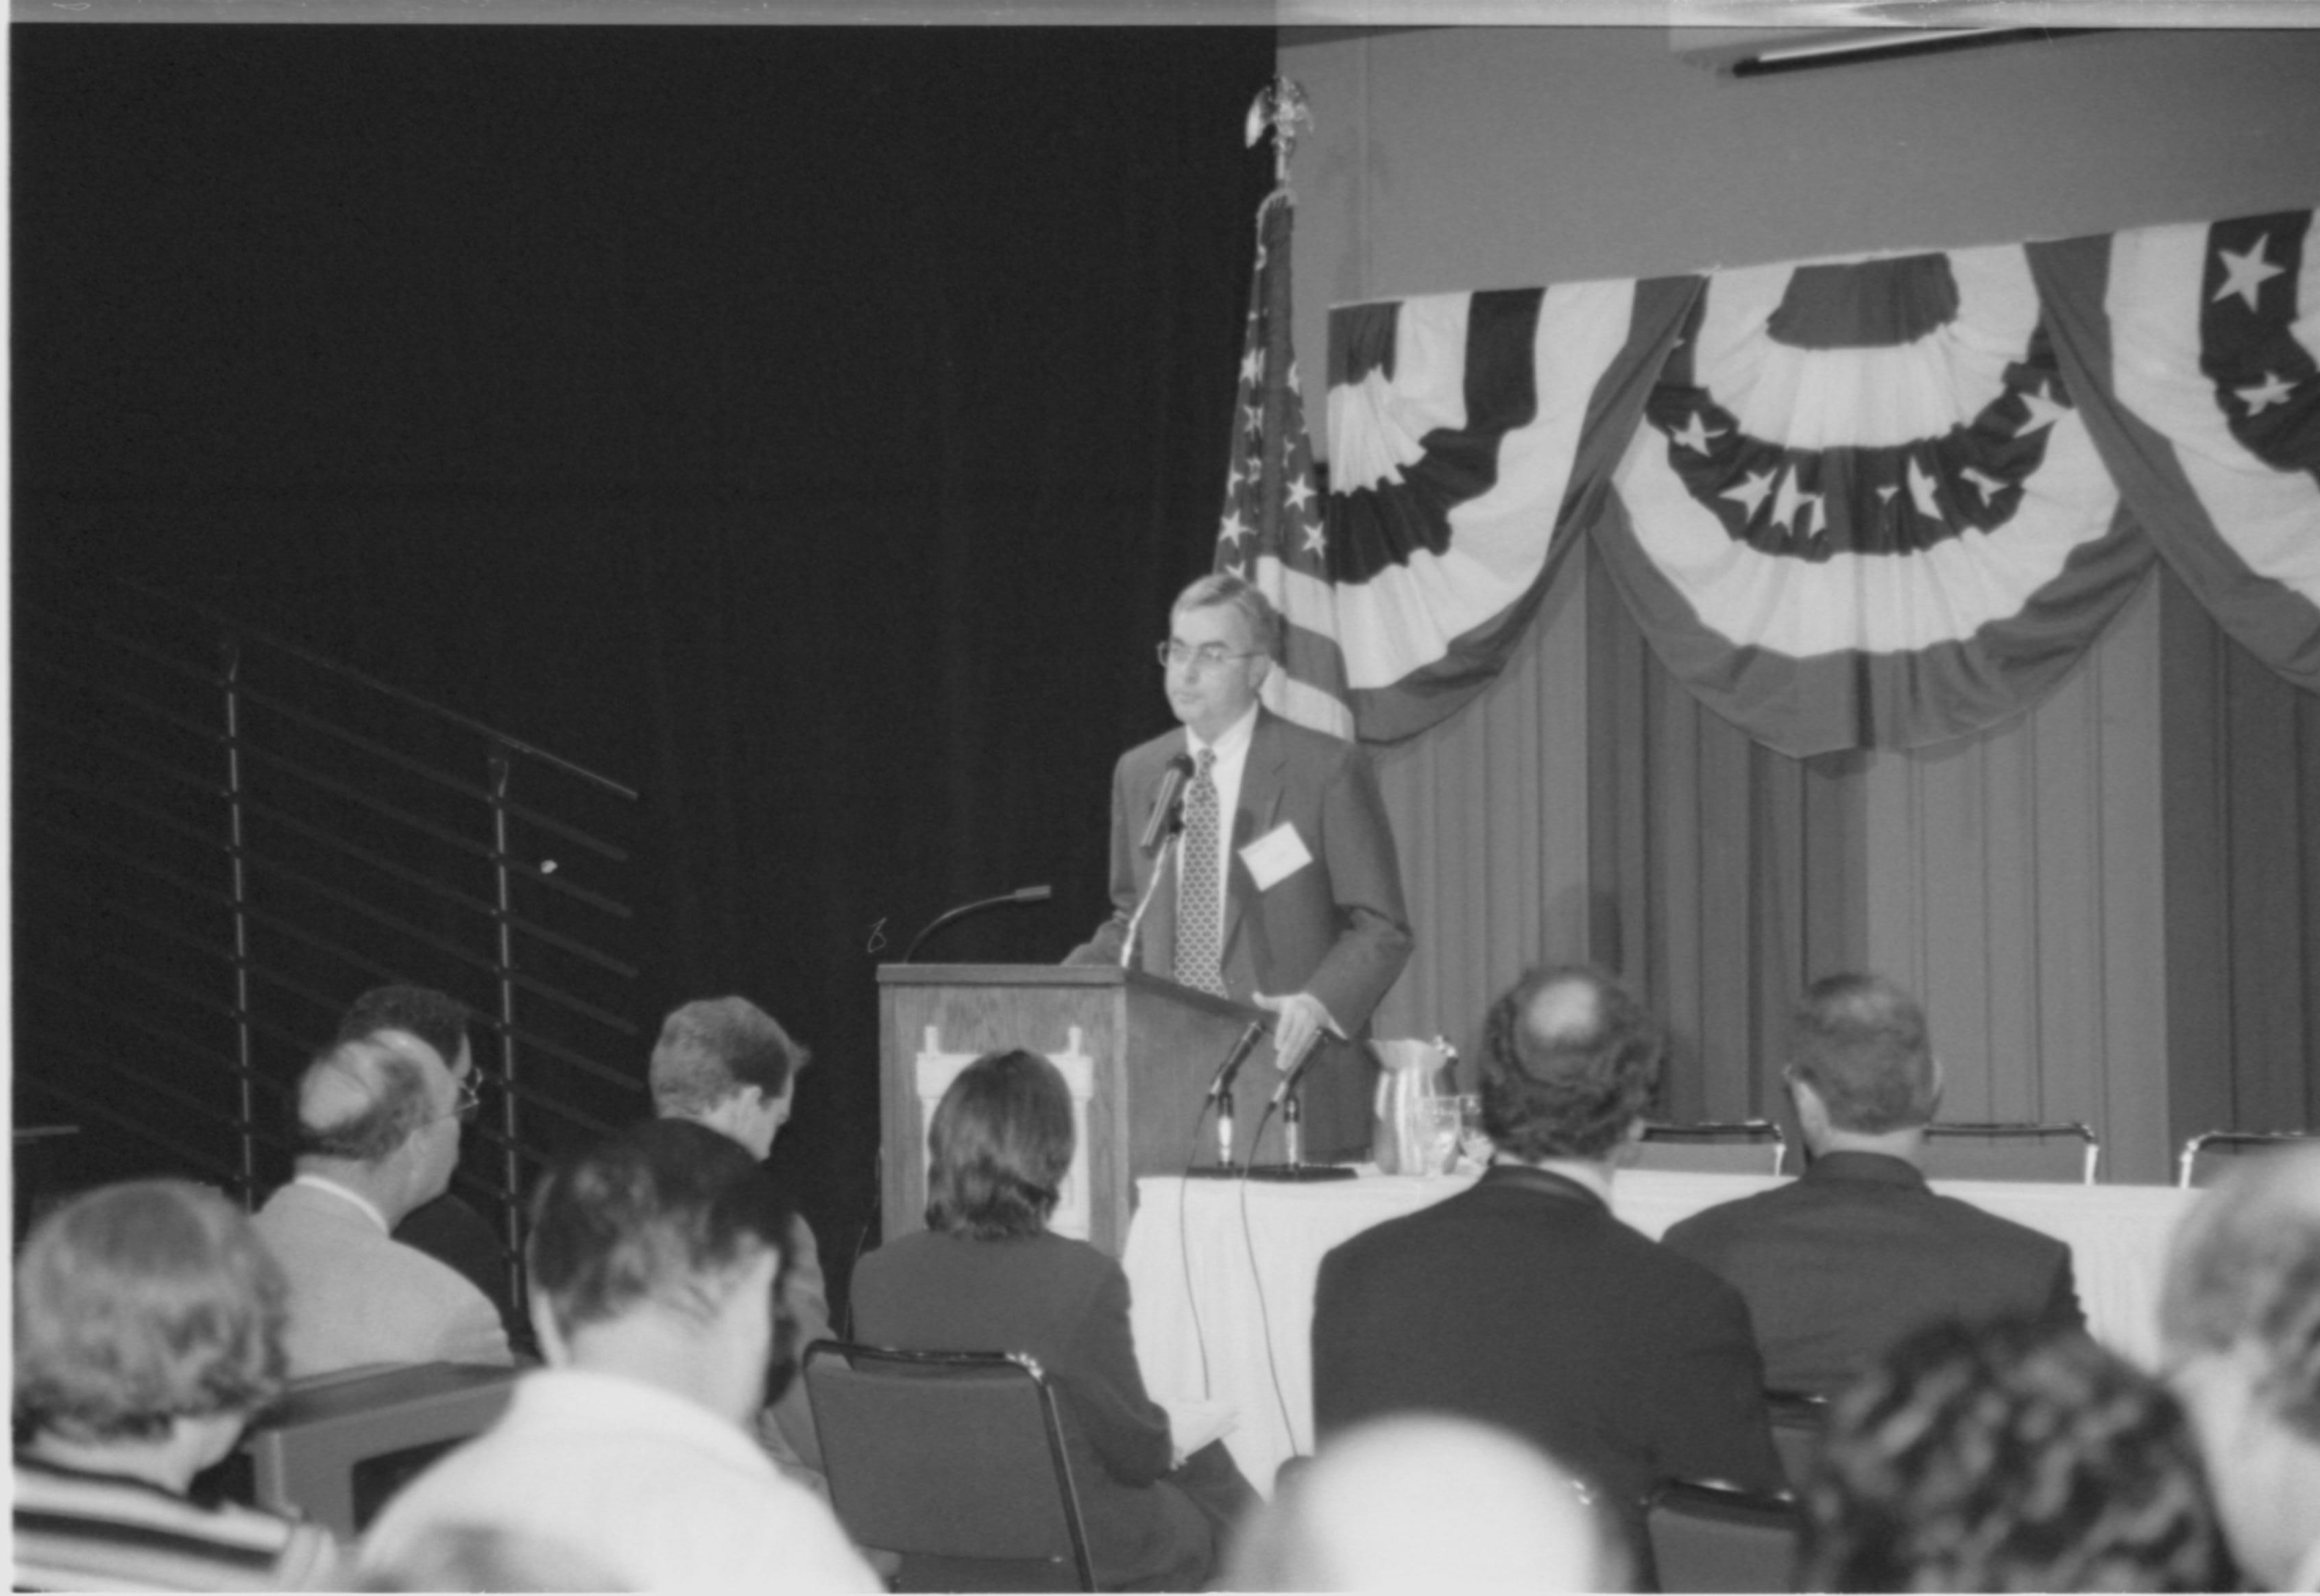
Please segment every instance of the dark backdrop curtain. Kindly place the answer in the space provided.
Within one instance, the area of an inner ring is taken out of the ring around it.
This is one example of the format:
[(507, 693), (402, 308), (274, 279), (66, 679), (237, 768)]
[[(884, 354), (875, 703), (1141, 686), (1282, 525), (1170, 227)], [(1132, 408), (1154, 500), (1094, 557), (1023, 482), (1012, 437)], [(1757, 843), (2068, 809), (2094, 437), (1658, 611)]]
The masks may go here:
[(2161, 711), (2165, 798), (2170, 1120), (2173, 1143), (2211, 1129), (2302, 1130), (2320, 1126), (2320, 696), (2298, 691), (2225, 633), (2170, 569), (2161, 569), (2160, 603), (2166, 670)]
[[(964, 922), (928, 952), (955, 959), (1054, 959), (1101, 913), (1109, 766), (1119, 749), (1167, 721), (1149, 651), (1170, 594), (1205, 565), (1222, 477), (1255, 213), (1271, 159), (1242, 146), (1241, 114), (1274, 65), (1270, 30), (306, 28), (25, 27), (13, 35), (15, 538), (79, 569), (151, 578), (620, 777), (646, 793), (636, 1018), (647, 1029), (683, 998), (736, 990), (764, 1002), (817, 1053), (776, 1160), (793, 1179), (840, 1275), (869, 1219), (877, 1125), (874, 968), (947, 904), (1034, 881), (1056, 884), (1052, 905)], [(17, 939), (39, 935), (43, 905), (19, 900)]]

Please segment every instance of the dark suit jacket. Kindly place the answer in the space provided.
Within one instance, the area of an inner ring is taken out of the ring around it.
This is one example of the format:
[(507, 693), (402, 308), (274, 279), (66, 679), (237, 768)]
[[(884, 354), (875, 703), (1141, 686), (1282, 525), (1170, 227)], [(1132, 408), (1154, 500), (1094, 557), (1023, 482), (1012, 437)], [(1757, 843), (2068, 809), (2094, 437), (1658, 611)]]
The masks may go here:
[(1146, 1394), (1133, 1348), (1127, 1278), (1118, 1264), (1085, 1243), (1050, 1235), (978, 1242), (921, 1230), (889, 1242), (856, 1265), (850, 1291), (856, 1340), (906, 1350), (996, 1351), (1029, 1354), (1038, 1362), (1057, 1392), (1066, 1442), (1099, 1582), (1107, 1589), (1197, 1590), (1210, 1576), (1216, 1556), (1215, 1528), (1188, 1496), (1163, 1480), (1174, 1463), (1168, 1416)]
[(1470, 1417), (1522, 1434), (1590, 1482), (1642, 1550), (1642, 1499), (1665, 1479), (1717, 1479), (1763, 1490), (1781, 1484), (1745, 1309), (1731, 1287), (1619, 1221), (1587, 1187), (1539, 1169), (1500, 1165), (1465, 1192), (1364, 1231), (1328, 1254), (1319, 1270), (1312, 1328), (1315, 1421), (1320, 1444), (1359, 1420), (1399, 1410), (1430, 1410)]
[(1901, 1159), (1871, 1153), (1837, 1152), (1822, 1156), (1796, 1181), (1694, 1214), (1666, 1231), (1665, 1246), (1708, 1266), (1736, 1287), (1747, 1301), (1772, 1388), (1833, 1394), (1905, 1333), (1941, 1317), (1973, 1319), (2028, 1314), (2063, 1323), (2083, 1324), (2067, 1244), (1961, 1201), (1934, 1194), (1917, 1168)]
[[(1325, 1034), (1302, 1090), (1308, 1147), (1319, 1150), (1367, 1149), (1371, 1138), (1373, 1066), (1362, 1043), (1372, 1012), (1399, 975), (1412, 947), (1393, 838), (1367, 757), (1356, 745), (1294, 724), (1259, 709), (1230, 830), (1222, 973), (1235, 1000), (1305, 991), (1321, 1001), (1349, 1038), (1341, 1043)], [(1117, 764), (1112, 795), (1111, 879), (1115, 912), (1066, 962), (1118, 964), (1129, 921), (1150, 881), (1154, 862), (1136, 847), (1170, 760), (1187, 747), (1180, 728), (1130, 750)], [(1138, 929), (1137, 966), (1151, 973), (1173, 978), (1175, 936), (1175, 873), (1172, 863)], [(1261, 892), (1239, 851), (1284, 824), (1292, 825), (1312, 861)]]

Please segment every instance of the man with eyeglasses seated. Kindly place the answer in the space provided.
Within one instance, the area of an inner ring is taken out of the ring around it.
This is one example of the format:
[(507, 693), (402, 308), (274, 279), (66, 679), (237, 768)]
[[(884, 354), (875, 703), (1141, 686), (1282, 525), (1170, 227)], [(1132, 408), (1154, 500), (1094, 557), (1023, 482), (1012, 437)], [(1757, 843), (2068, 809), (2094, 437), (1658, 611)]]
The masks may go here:
[[(1157, 648), (1169, 704), (1183, 727), (1133, 748), (1118, 762), (1112, 789), (1110, 884), (1115, 912), (1065, 962), (1120, 964), (1135, 923), (1131, 962), (1147, 972), (1274, 1011), (1275, 1063), (1285, 1071), (1319, 1047), (1302, 1086), (1305, 1152), (1322, 1162), (1366, 1156), (1371, 1144), (1373, 1063), (1363, 1046), (1372, 1011), (1400, 974), (1413, 946), (1392, 835), (1368, 757), (1356, 745), (1287, 721), (1262, 706), (1258, 697), (1281, 647), (1281, 618), (1260, 590), (1227, 573), (1199, 578), (1176, 598), (1169, 639)], [(1173, 764), (1183, 773), (1183, 833), (1175, 848), (1139, 846)], [(1157, 891), (1148, 892), (1158, 860), (1168, 861)]]
[[(493, 1223), (453, 1191), (449, 1191), (412, 1211), (396, 1225), (394, 1238), (452, 1265), (490, 1298), (513, 1346), (521, 1356), (537, 1356), (531, 1331), (515, 1295), (501, 1238)], [(465, 1002), (437, 989), (395, 983), (370, 988), (356, 998), (341, 1018), (334, 1040), (348, 1041), (391, 1029), (408, 1032), (422, 1040), (442, 1058), (471, 1103), (474, 1085), (480, 1084), (468, 1032), (471, 1013)]]
[(285, 1343), (293, 1379), (375, 1364), (459, 1363), (507, 1365), (513, 1360), (499, 1316), (481, 1290), (449, 1265), (391, 1238), (394, 1228), (410, 1211), (443, 1192), (458, 1161), (462, 1114), (473, 1105), (473, 1084), (462, 1088), (439, 1054), (408, 1031), (386, 1030), (335, 1045), (317, 1056), (299, 1081), (296, 1112), (299, 1150), (294, 1180), (272, 1194), (255, 1223), (283, 1267), (290, 1289)]

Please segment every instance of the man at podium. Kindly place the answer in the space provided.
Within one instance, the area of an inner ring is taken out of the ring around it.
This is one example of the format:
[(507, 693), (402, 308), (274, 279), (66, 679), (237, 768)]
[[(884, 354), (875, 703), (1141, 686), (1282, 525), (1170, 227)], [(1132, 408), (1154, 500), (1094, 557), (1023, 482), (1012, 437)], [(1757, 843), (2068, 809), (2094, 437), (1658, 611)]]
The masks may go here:
[(1306, 1155), (1322, 1161), (1365, 1156), (1371, 1143), (1371, 1084), (1375, 1066), (1363, 1046), (1372, 1011), (1403, 968), (1412, 945), (1391, 832), (1367, 757), (1356, 745), (1286, 721), (1261, 706), (1258, 694), (1281, 646), (1281, 619), (1260, 590), (1228, 574), (1199, 578), (1177, 598), (1160, 657), (1169, 703), (1183, 726), (1125, 753), (1114, 771), (1111, 825), (1112, 916), (1065, 962), (1133, 964), (1149, 973), (1273, 1011), (1276, 1064), (1285, 1070), (1319, 1047), (1301, 1085)]

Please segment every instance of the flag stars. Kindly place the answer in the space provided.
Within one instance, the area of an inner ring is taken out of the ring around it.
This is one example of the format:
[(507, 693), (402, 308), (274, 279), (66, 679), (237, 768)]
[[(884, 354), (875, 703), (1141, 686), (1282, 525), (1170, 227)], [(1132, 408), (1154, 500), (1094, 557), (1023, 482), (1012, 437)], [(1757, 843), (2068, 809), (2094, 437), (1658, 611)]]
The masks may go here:
[(1317, 559), (1326, 552), (1326, 538), (1324, 526), (1320, 517), (1309, 519), (1305, 527), (1304, 552), (1315, 556)]
[(2256, 386), (2234, 390), (2235, 394), (2246, 407), (2245, 415), (2252, 418), (2275, 404), (2287, 404), (2293, 395), (2296, 385), (2284, 379), (2275, 373), (2266, 371), (2263, 383)]
[(2235, 295), (2241, 297), (2251, 313), (2256, 311), (2261, 285), (2271, 277), (2283, 274), (2287, 268), (2270, 263), (2265, 257), (2270, 235), (2260, 235), (2253, 247), (2242, 254), (2221, 249), (2217, 255), (2225, 264), (2226, 279), (2213, 296), (2214, 303)]
[(1252, 347), (1246, 351), (1240, 367), (1239, 381), (1246, 385), (1255, 385), (1262, 380), (1264, 363), (1264, 352), (1261, 347)]
[(1239, 540), (1249, 535), (1251, 529), (1242, 518), (1237, 506), (1221, 522), (1219, 542), (1236, 548)]

